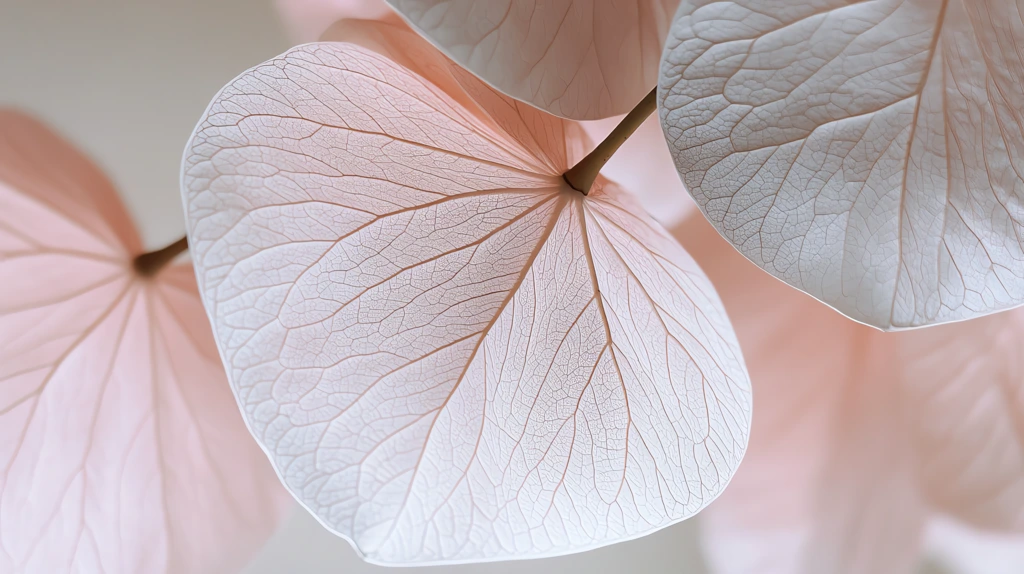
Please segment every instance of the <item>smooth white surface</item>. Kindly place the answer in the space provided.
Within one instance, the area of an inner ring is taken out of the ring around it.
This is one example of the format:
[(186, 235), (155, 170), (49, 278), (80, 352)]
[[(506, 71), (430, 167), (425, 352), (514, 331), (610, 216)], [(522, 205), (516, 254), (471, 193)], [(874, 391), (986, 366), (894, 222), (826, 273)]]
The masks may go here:
[(657, 83), (658, 64), (668, 25), (679, 0), (632, 0), (625, 2), (613, 0), (490, 0), (483, 2), (468, 0), (387, 0), (415, 28), (453, 59), (502, 92), (559, 116), (579, 120), (595, 120), (626, 113)]

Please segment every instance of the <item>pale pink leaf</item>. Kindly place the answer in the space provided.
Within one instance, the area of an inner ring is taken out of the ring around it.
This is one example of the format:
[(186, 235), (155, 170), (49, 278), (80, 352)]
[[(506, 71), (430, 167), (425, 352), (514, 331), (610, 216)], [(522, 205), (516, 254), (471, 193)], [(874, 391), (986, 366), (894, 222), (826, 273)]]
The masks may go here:
[(675, 233), (716, 285), (736, 328), (755, 387), (757, 410), (746, 459), (727, 491), (702, 515), (705, 543), (713, 569), (720, 573), (910, 572), (918, 555), (921, 521), (940, 513), (953, 516), (961, 522), (943, 521), (963, 530), (966, 522), (992, 530), (966, 547), (946, 543), (944, 555), (974, 566), (969, 571), (986, 572), (995, 563), (980, 555), (970, 561), (972, 547), (1006, 547), (999, 555), (1012, 555), (1012, 541), (1019, 539), (1024, 508), (1021, 385), (1021, 310), (1014, 310), (966, 322), (888, 335), (853, 323), (771, 278), (732, 249), (706, 222), (691, 217)]
[(1013, 310), (979, 319), (901, 334), (899, 341), (908, 419), (913, 421), (922, 485), (929, 499), (937, 509), (980, 527), (1024, 531), (1024, 310)]
[[(723, 490), (744, 452), (750, 418), (749, 383), (731, 327), (709, 282), (684, 251), (615, 184), (601, 178), (588, 198), (569, 188), (560, 175), (586, 151), (577, 127), (502, 96), (453, 66), (448, 71), (427, 56), (411, 58), (418, 75), (375, 52), (352, 44), (326, 43), (298, 47), (241, 75), (216, 96), (188, 146), (183, 171), (185, 201), (202, 293), (244, 415), (293, 494), (330, 529), (350, 540), (367, 559), (381, 563), (461, 562), (564, 554), (636, 537), (695, 514)], [(377, 36), (382, 52), (405, 40)]]
[[(401, 23), (343, 20), (336, 23), (321, 36), (322, 41), (345, 41), (358, 44), (381, 54), (426, 78), (455, 97), (468, 109), (486, 108), (477, 113), (501, 115), (500, 109), (511, 104), (509, 99), (497, 96), (417, 35)], [(693, 206), (692, 200), (685, 190), (676, 171), (656, 117), (652, 116), (630, 137), (601, 170), (603, 175), (634, 193), (644, 209), (664, 225), (678, 223)], [(583, 130), (592, 141), (602, 141), (622, 119), (622, 115), (611, 118), (581, 123)], [(525, 117), (527, 125), (544, 125), (543, 112), (516, 102), (516, 113)], [(533, 137), (518, 137), (523, 144), (534, 149), (562, 149), (550, 142), (539, 144), (532, 141)], [(560, 165), (565, 159), (553, 158)]]
[(557, 115), (577, 120), (594, 120), (627, 113), (657, 84), (658, 64), (670, 21), (680, 0), (636, 0), (628, 2), (609, 0), (562, 0), (543, 2), (528, 0), (507, 0), (480, 2), (468, 0), (388, 0), (391, 5), (418, 31), (450, 57), (505, 94)]
[(384, 0), (275, 0), (275, 6), (283, 21), (290, 37), (297, 42), (306, 42), (317, 41), (326, 30), (338, 20), (351, 19), (382, 20), (392, 18), (397, 19)]
[(90, 162), (40, 124), (14, 112), (0, 111), (0, 283), (5, 287), (0, 306), (0, 571), (26, 573), (82, 572), (133, 573), (223, 572), (243, 566), (273, 530), (290, 501), (237, 413), (189, 265), (174, 265), (147, 280), (136, 275), (131, 260), (140, 250), (140, 240), (110, 183)]
[(953, 574), (1018, 574), (1024, 571), (1024, 538), (1019, 534), (1010, 534), (979, 530), (943, 517), (937, 517), (930, 521), (926, 532), (925, 541), (926, 548), (931, 560), (945, 567)]
[(701, 515), (704, 545), (712, 571), (722, 574), (890, 574), (912, 572), (918, 556), (920, 530), (925, 516), (916, 480), (914, 457), (902, 403), (892, 400), (898, 385), (898, 366), (892, 363), (892, 338), (850, 321), (767, 275), (738, 254), (697, 214), (679, 225), (675, 235), (695, 256), (719, 290), (734, 325), (750, 370), (757, 410), (746, 457), (727, 491)]
[(1024, 64), (1018, 41), (1024, 34), (1021, 0), (882, 0), (852, 3), (845, 0), (694, 1), (681, 5), (668, 38), (659, 83), (660, 117), (678, 169), (701, 210), (732, 244), (760, 267), (856, 320), (889, 330), (967, 319), (1020, 305), (1024, 300), (1024, 178), (1024, 110), (1019, 103)]
[(523, 157), (522, 161), (541, 161), (545, 170), (552, 170), (583, 157), (591, 146), (581, 125), (574, 122), (553, 122), (549, 114), (500, 94), (457, 65), (401, 22), (342, 20), (335, 24), (322, 35), (325, 42), (341, 41), (358, 45), (384, 56), (392, 62), (426, 80), (423, 85), (454, 100), (463, 108), (484, 121), (475, 125), (477, 129), (488, 131), (498, 127), (499, 133), (486, 135), (492, 138), (510, 138), (516, 143), (517, 155)]

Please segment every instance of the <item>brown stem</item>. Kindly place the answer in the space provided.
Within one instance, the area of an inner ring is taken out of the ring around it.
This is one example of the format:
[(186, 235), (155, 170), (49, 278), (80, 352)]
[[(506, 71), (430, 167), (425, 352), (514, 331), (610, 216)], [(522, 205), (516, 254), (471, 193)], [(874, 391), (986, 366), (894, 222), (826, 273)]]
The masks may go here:
[(618, 149), (648, 117), (656, 108), (656, 86), (635, 106), (596, 148), (563, 175), (566, 182), (573, 188), (585, 195), (589, 193), (591, 187), (601, 169)]
[(145, 277), (150, 277), (154, 275), (170, 262), (178, 255), (182, 253), (188, 249), (188, 245), (187, 236), (185, 236), (165, 247), (158, 250), (141, 254), (136, 257), (133, 262), (133, 266), (138, 274)]

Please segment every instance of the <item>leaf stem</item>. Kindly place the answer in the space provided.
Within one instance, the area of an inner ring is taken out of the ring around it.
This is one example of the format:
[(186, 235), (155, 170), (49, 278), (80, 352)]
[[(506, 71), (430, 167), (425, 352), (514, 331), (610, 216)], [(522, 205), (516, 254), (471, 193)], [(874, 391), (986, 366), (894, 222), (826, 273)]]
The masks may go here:
[(144, 277), (152, 277), (170, 262), (178, 255), (184, 252), (188, 249), (187, 235), (160, 249), (138, 255), (133, 261), (133, 266), (137, 273)]
[(656, 86), (638, 103), (594, 150), (563, 174), (565, 181), (575, 190), (587, 195), (599, 172), (621, 145), (625, 142), (656, 108)]
[[(656, 88), (653, 88), (595, 148), (585, 157), (563, 175), (566, 182), (573, 188), (587, 195), (599, 172), (621, 145), (625, 142), (656, 108)], [(187, 235), (163, 248), (138, 255), (132, 262), (136, 272), (145, 277), (153, 276), (177, 256), (188, 249)]]

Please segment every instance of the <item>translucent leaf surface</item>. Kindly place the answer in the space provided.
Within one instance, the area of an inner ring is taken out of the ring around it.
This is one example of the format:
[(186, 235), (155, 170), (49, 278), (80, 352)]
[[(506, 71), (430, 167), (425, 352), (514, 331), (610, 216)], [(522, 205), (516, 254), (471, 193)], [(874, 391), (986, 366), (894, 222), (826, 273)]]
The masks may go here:
[(1023, 312), (1015, 310), (967, 322), (892, 335), (855, 324), (774, 279), (743, 258), (698, 216), (681, 223), (676, 234), (705, 270), (719, 290), (741, 342), (754, 386), (757, 411), (746, 459), (726, 492), (702, 516), (705, 544), (713, 571), (725, 574), (913, 573), (920, 557), (922, 530), (939, 512), (993, 531), (1019, 532), (1024, 526), (1022, 414), (1019, 325)]
[(916, 564), (919, 532), (924, 516), (912, 472), (913, 454), (900, 403), (891, 400), (898, 384), (886, 336), (852, 322), (770, 277), (742, 258), (696, 213), (679, 226), (676, 236), (695, 256), (717, 286), (737, 329), (754, 385), (757, 411), (745, 460), (726, 493), (701, 516), (708, 563), (719, 574), (887, 574), (906, 571)]
[(567, 186), (560, 174), (586, 151), (579, 128), (498, 94), (399, 28), (375, 27), (359, 39), (385, 53), (394, 48), (420, 76), (380, 55), (349, 43), (303, 45), (241, 75), (217, 95), (188, 145), (183, 176), (185, 199), (202, 293), (232, 382), (254, 435), (266, 447), (287, 486), (327, 527), (351, 540), (370, 561), (386, 563), (458, 562), (562, 554), (639, 536), (697, 513), (724, 488), (744, 452), (750, 417), (749, 384), (732, 329), (709, 282), (679, 245), (637, 208), (616, 184), (601, 178), (587, 198)]
[(670, 20), (680, 0), (638, 0), (627, 2), (608, 0), (563, 0), (540, 2), (529, 0), (503, 0), (484, 2), (468, 0), (389, 0), (390, 4), (415, 28), (450, 57), (505, 94), (557, 115), (578, 120), (592, 120), (628, 113), (657, 82), (658, 64)]
[[(686, 192), (674, 165), (656, 116), (652, 115), (616, 152), (600, 172), (608, 178), (618, 183), (633, 194), (644, 209), (664, 225), (676, 225), (690, 210), (695, 209), (692, 199)], [(396, 37), (393, 26), (406, 28), (405, 24), (384, 17), (385, 24), (370, 25), (366, 22), (340, 21), (327, 30), (321, 37), (322, 41), (350, 41), (387, 54), (394, 61), (425, 74), (431, 74), (419, 68), (423, 60), (437, 60), (437, 51), (426, 47), (422, 41), (403, 42), (401, 46), (394, 44), (402, 40), (402, 36)], [(584, 132), (595, 142), (603, 140), (621, 120), (623, 115), (600, 120), (581, 122)], [(464, 78), (466, 74), (460, 70), (459, 76)], [(448, 71), (440, 75), (451, 76)], [(448, 66), (439, 62), (438, 66)]]
[(660, 115), (677, 167), (700, 208), (730, 243), (762, 268), (855, 319), (888, 330), (960, 320), (1014, 307), (1024, 302), (1024, 244), (1021, 239), (1024, 189), (1024, 112), (1018, 101), (1024, 66), (1017, 42), (1024, 34), (1020, 1), (880, 0), (851, 3), (845, 0), (787, 1), (752, 0), (720, 2), (697, 0), (681, 4), (667, 41), (659, 88)]
[(56, 572), (152, 573), (223, 572), (241, 567), (271, 532), (290, 501), (257, 445), (248, 436), (227, 383), (189, 265), (173, 265), (149, 280), (140, 278), (131, 267), (132, 257), (140, 251), (140, 241), (111, 185), (91, 163), (41, 125), (14, 112), (0, 111), (0, 350), (0, 571), (49, 574)]

